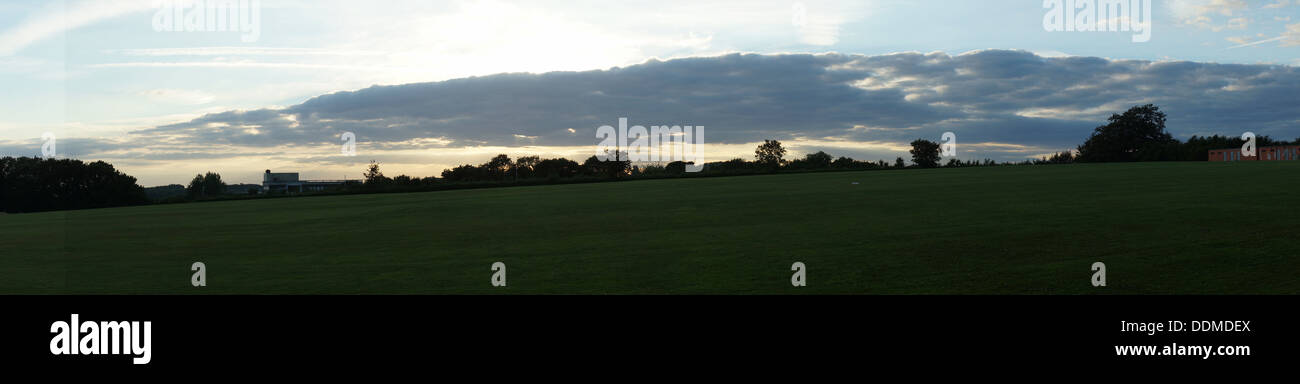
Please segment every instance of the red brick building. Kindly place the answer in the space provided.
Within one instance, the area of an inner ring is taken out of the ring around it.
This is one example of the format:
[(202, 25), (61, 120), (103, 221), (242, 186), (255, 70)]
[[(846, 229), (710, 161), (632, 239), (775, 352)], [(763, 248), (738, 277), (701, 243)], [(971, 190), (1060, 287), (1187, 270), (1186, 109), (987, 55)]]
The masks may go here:
[(1272, 146), (1257, 148), (1257, 156), (1243, 156), (1241, 148), (1213, 150), (1209, 150), (1209, 161), (1271, 161), (1294, 160), (1300, 160), (1300, 146)]

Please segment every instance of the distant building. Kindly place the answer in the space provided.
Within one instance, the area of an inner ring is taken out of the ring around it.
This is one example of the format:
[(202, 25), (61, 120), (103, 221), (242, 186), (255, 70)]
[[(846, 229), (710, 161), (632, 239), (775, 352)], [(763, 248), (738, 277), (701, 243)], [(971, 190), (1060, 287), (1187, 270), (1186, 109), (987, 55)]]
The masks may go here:
[(1300, 160), (1300, 146), (1273, 146), (1258, 148), (1255, 156), (1243, 156), (1241, 148), (1213, 150), (1209, 150), (1209, 161), (1229, 162), (1234, 161), (1271, 161)]
[(265, 170), (264, 177), (261, 188), (261, 193), (265, 194), (270, 193), (295, 193), (324, 191), (341, 187), (350, 183), (357, 183), (360, 181), (350, 180), (299, 180), (299, 173), (273, 173), (269, 170)]

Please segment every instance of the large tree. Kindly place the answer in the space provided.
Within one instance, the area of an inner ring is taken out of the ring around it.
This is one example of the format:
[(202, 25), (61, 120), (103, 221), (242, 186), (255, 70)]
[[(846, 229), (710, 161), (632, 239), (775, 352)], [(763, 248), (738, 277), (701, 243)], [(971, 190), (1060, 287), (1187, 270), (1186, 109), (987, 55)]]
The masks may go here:
[(541, 161), (540, 156), (523, 156), (525, 157), (520, 157), (515, 161), (513, 166), (514, 178), (519, 179), (526, 179), (534, 177), (534, 172), (537, 166)]
[(218, 173), (210, 172), (206, 172), (208, 173), (196, 175), (192, 180), (187, 188), (187, 193), (190, 198), (196, 198), (220, 196), (225, 193), (226, 188), (226, 184), (222, 181), (221, 177)]
[(1142, 106), (1136, 106), (1121, 114), (1115, 114), (1110, 117), (1107, 125), (1096, 128), (1087, 141), (1079, 149), (1078, 161), (1087, 162), (1125, 162), (1151, 160), (1176, 160), (1170, 156), (1170, 147), (1179, 144), (1165, 129), (1166, 115), (1153, 103)]
[(381, 185), (386, 184), (392, 180), (385, 176), (380, 169), (380, 164), (375, 160), (371, 160), (363, 175), (364, 184), (371, 187), (375, 187)]
[(832, 156), (823, 151), (818, 151), (818, 152), (806, 155), (805, 160), (811, 169), (825, 169), (830, 167), (833, 160)]
[(911, 143), (912, 148), (910, 151), (914, 163), (923, 168), (933, 168), (938, 167), (940, 158), (940, 144), (928, 140), (918, 139)]
[(481, 167), (485, 168), (491, 177), (497, 180), (506, 179), (511, 169), (514, 165), (509, 156), (505, 154), (500, 154), (490, 160)]
[(758, 146), (755, 151), (756, 162), (772, 168), (778, 167), (782, 162), (784, 156), (787, 152), (779, 141), (773, 140), (765, 140), (764, 143)]

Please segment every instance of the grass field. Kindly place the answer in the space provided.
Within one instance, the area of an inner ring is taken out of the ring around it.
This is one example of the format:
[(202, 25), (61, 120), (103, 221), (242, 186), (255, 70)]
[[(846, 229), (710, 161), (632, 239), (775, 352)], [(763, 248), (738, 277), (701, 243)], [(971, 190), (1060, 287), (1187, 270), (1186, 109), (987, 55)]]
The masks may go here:
[[(0, 216), (0, 293), (179, 294), (352, 294), (526, 293), (637, 294), (663, 293), (1032, 294), (1300, 294), (1300, 260), (1296, 247), (1300, 234), (1300, 162), (1251, 162), (1247, 163), (1158, 163), (1005, 167), (806, 174), (643, 181), (400, 194), (338, 196), (201, 203)], [(492, 288), (490, 265), (497, 260), (508, 264), (508, 287)], [(1108, 287), (1092, 288), (1090, 265), (1099, 260), (1108, 266)], [(791, 264), (799, 260), (808, 266), (808, 287), (791, 287)], [(206, 262), (208, 287), (190, 287), (190, 264)]]

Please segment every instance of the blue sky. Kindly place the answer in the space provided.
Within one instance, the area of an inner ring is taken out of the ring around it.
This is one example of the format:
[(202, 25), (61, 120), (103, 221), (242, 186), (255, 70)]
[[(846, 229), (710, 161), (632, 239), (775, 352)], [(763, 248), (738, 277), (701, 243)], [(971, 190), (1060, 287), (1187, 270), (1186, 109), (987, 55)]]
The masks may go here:
[[(110, 161), (148, 186), (180, 182), (209, 169), (237, 182), (256, 182), (262, 169), (295, 170), (314, 178), (356, 177), (367, 160), (381, 160), (390, 174), (432, 175), (458, 163), (481, 162), (494, 153), (589, 157), (595, 128), (625, 116), (645, 124), (690, 122), (710, 128), (711, 158), (747, 156), (762, 138), (781, 138), (798, 154), (819, 150), (871, 160), (905, 156), (905, 143), (916, 137), (936, 138), (946, 130), (958, 133), (962, 157), (1012, 160), (1072, 148), (1108, 115), (1140, 102), (1156, 102), (1172, 114), (1170, 128), (1178, 137), (1201, 134), (1239, 135), (1245, 129), (1292, 140), (1300, 135), (1300, 113), (1293, 107), (1300, 87), (1300, 0), (1154, 0), (1150, 42), (1133, 43), (1133, 32), (1050, 32), (1044, 29), (1044, 0), (938, 1), (424, 1), (257, 1), (256, 40), (246, 31), (156, 31), (159, 1), (5, 1), (0, 11), (0, 155), (38, 155), (43, 132), (56, 133), (61, 156)], [(360, 157), (337, 157), (337, 136), (344, 129), (358, 133)]]

